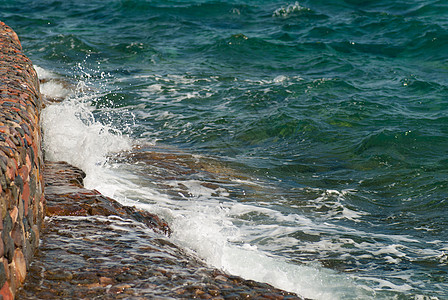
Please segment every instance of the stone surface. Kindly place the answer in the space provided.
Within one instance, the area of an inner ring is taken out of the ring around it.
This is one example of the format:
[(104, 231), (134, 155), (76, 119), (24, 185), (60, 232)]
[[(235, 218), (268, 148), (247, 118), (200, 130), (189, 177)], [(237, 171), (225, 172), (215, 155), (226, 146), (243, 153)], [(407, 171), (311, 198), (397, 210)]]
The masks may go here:
[[(297, 295), (277, 289), (265, 283), (260, 283), (230, 275), (208, 266), (199, 259), (186, 252), (171, 242), (168, 236), (170, 230), (164, 222), (155, 216), (135, 209), (123, 206), (114, 200), (103, 196), (95, 191), (90, 191), (82, 187), (83, 171), (64, 163), (49, 163), (45, 170), (47, 206), (49, 215), (42, 235), (41, 246), (30, 268), (28, 279), (18, 295), (21, 299), (171, 299), (303, 299)], [(98, 206), (90, 210), (89, 205)]]
[(30, 261), (38, 244), (34, 239), (33, 228), (28, 224), (30, 219), (38, 231), (42, 224), (44, 216), (43, 182), (41, 169), (43, 165), (41, 145), (41, 133), (39, 125), (42, 102), (37, 75), (30, 60), (22, 52), (22, 48), (17, 35), (14, 31), (2, 22), (0, 22), (0, 215), (2, 220), (1, 224), (0, 257), (3, 263), (2, 275), (5, 279), (0, 292), (4, 299), (12, 299), (17, 289), (25, 279), (27, 265)]
[(150, 213), (133, 207), (124, 206), (114, 200), (103, 195), (97, 191), (83, 188), (83, 179), (85, 175), (83, 171), (68, 164), (63, 162), (46, 162), (45, 167), (45, 193), (47, 201), (47, 216), (82, 216), (97, 215), (108, 216), (113, 215), (125, 217), (130, 217), (145, 224), (150, 228), (161, 233), (170, 234), (170, 227), (156, 215)]

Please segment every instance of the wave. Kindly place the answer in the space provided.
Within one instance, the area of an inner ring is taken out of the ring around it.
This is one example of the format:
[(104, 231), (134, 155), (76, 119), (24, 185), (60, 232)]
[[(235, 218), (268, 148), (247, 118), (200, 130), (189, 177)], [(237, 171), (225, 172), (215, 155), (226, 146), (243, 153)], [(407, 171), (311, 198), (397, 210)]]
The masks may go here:
[(280, 17), (285, 18), (290, 17), (304, 11), (310, 11), (310, 9), (302, 6), (298, 3), (300, 2), (295, 2), (294, 4), (290, 4), (286, 6), (283, 6), (277, 9), (273, 12), (273, 17)]
[[(446, 95), (445, 32), (446, 22), (427, 8), (442, 2), (417, 1), (406, 3), (368, 0), (363, 7), (353, 1), (295, 2), (115, 1), (109, 4), (97, 3), (85, 8), (81, 5), (63, 2), (53, 13), (49, 7), (43, 10), (54, 23), (47, 27), (37, 24), (38, 30), (49, 30), (49, 39), (59, 38), (69, 50), (72, 36), (81, 36), (67, 59), (60, 59), (65, 50), (50, 59), (51, 48), (32, 47), (36, 58), (46, 66), (64, 64), (62, 71), (72, 86), (63, 84), (64, 78), (50, 78), (42, 85), (44, 93), (68, 99), (47, 111), (44, 118), (64, 116), (64, 120), (46, 123), (51, 127), (62, 121), (69, 134), (65, 140), (57, 129), (49, 133), (59, 136), (48, 153), (55, 157), (62, 155), (51, 149), (64, 149), (75, 163), (85, 163), (89, 176), (88, 185), (110, 195), (161, 214), (179, 229), (176, 241), (213, 264), (246, 274), (253, 265), (262, 278), (270, 276), (275, 284), (294, 285), (304, 289), (303, 280), (312, 277), (310, 297), (329, 281), (336, 284), (321, 293), (328, 298), (347, 298), (350, 292), (377, 298), (443, 294), (443, 283), (433, 284), (446, 257), (436, 240), (444, 237), (445, 220), (446, 168)], [(71, 72), (78, 56), (90, 55), (93, 71), (83, 67)], [(55, 18), (62, 8), (71, 8), (79, 6), (67, 21)], [(239, 253), (252, 264), (231, 265)], [(116, 159), (116, 151), (133, 154), (136, 159)], [(79, 23), (83, 10), (90, 22)], [(75, 136), (69, 131), (76, 128), (86, 134)], [(96, 148), (111, 149), (103, 152), (88, 154)], [(83, 142), (87, 151), (76, 148)], [(344, 292), (341, 283), (351, 287)], [(33, 25), (25, 29), (34, 33)]]
[[(159, 214), (167, 219), (174, 231), (173, 238), (175, 242), (193, 251), (212, 265), (237, 275), (256, 280), (267, 282), (277, 286), (315, 299), (344, 298), (348, 295), (364, 295), (372, 293), (343, 275), (317, 265), (303, 266), (289, 263), (282, 258), (273, 256), (244, 241), (244, 234), (237, 225), (238, 215), (258, 212), (261, 209), (248, 203), (244, 208), (229, 196), (239, 194), (241, 182), (254, 187), (258, 184), (251, 179), (245, 179), (232, 174), (228, 169), (198, 156), (171, 156), (179, 161), (168, 169), (174, 171), (169, 177), (163, 169), (171, 165), (162, 166), (160, 177), (153, 181), (152, 177), (158, 173), (138, 155), (144, 155), (143, 150), (138, 150), (133, 157), (133, 162), (128, 160), (120, 161), (110, 159), (115, 155), (131, 149), (133, 142), (114, 128), (98, 121), (90, 104), (99, 94), (88, 92), (70, 96), (62, 102), (47, 106), (43, 112), (44, 145), (46, 158), (52, 160), (65, 160), (85, 170), (87, 174), (85, 182), (86, 187), (95, 189), (128, 205), (134, 205)], [(184, 165), (190, 158), (193, 163), (189, 168), (205, 167), (205, 171), (190, 173)], [(268, 214), (284, 217), (274, 210), (269, 209)], [(153, 182), (161, 183), (164, 189), (154, 187)], [(207, 174), (214, 174), (209, 182), (206, 178)], [(167, 188), (173, 192), (180, 191), (171, 195), (166, 192)], [(167, 157), (159, 161), (167, 164)], [(41, 75), (46, 72), (40, 69)], [(222, 175), (231, 177), (226, 179)], [(180, 163), (181, 167), (176, 171)]]

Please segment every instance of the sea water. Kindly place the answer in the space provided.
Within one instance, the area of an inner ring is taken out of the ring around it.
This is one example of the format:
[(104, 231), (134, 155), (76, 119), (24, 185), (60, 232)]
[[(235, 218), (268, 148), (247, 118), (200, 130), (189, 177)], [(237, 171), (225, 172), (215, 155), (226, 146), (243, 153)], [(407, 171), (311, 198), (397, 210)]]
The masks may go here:
[(448, 188), (448, 3), (442, 0), (378, 1), (335, 0), (331, 1), (151, 1), (147, 0), (77, 1), (1, 1), (0, 17), (18, 33), (25, 52), (32, 60), (43, 82), (41, 93), (58, 101), (47, 106), (42, 113), (46, 159), (65, 160), (83, 169), (87, 174), (85, 184), (126, 204), (134, 205), (158, 214), (167, 220), (173, 230), (171, 240), (214, 266), (233, 274), (260, 281), (315, 299), (448, 299), (448, 206), (447, 202)]

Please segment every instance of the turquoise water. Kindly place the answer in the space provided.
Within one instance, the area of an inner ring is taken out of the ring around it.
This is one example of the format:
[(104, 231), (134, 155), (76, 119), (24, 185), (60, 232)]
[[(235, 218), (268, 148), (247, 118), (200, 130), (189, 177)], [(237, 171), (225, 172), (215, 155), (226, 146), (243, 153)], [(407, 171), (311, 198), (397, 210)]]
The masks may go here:
[[(65, 106), (91, 130), (70, 146), (82, 161), (95, 156), (99, 146), (88, 144), (105, 130), (146, 152), (154, 150), (183, 153), (211, 161), (218, 175), (186, 174), (169, 179), (155, 172), (146, 159), (108, 161), (102, 165), (119, 178), (137, 177), (109, 194), (120, 199), (151, 204), (174, 223), (175, 211), (188, 215), (184, 197), (190, 205), (224, 206), (216, 215), (218, 226), (212, 236), (231, 228), (238, 236), (223, 235), (223, 243), (254, 251), (283, 262), (290, 267), (305, 266), (340, 277), (335, 282), (322, 275), (323, 285), (329, 286), (327, 294), (319, 295), (319, 288), (301, 294), (315, 298), (396, 298), (401, 299), (448, 298), (448, 101), (448, 3), (442, 0), (376, 1), (199, 1), (48, 1), (1, 1), (0, 17), (18, 33), (25, 52), (35, 64), (65, 83), (63, 96), (76, 105)], [(186, 246), (214, 264), (213, 255), (184, 240)], [(295, 289), (297, 280), (279, 280), (281, 288)], [(54, 144), (47, 143), (47, 153), (63, 148), (60, 140)], [(158, 197), (170, 204), (160, 208), (154, 199)], [(153, 191), (143, 200), (136, 190)], [(222, 268), (239, 273), (233, 266), (223, 263)], [(87, 117), (75, 109), (83, 106), (88, 110)], [(156, 180), (167, 182), (168, 189), (156, 185)], [(129, 146), (106, 151), (109, 156)], [(345, 292), (346, 278), (354, 287)], [(272, 266), (268, 263), (263, 266), (269, 276)], [(171, 187), (183, 188), (173, 194)], [(293, 277), (309, 276), (295, 273)], [(98, 126), (108, 129), (92, 130)]]

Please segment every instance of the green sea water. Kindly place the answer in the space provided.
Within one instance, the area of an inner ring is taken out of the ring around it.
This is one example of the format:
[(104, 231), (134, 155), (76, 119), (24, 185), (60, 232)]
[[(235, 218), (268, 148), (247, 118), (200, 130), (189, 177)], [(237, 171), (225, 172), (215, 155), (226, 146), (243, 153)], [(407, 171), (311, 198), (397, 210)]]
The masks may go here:
[[(224, 244), (256, 251), (292, 266), (309, 266), (318, 270), (327, 270), (353, 282), (355, 294), (325, 277), (320, 279), (329, 289), (321, 295), (318, 289), (302, 293), (309, 298), (324, 298), (448, 299), (448, 2), (442, 0), (378, 1), (335, 0), (329, 1), (195, 1), (93, 0), (64, 1), (46, 0), (42, 1), (0, 1), (0, 18), (18, 33), (25, 52), (37, 66), (53, 74), (63, 86), (47, 86), (47, 93), (66, 98), (75, 117), (91, 130), (68, 146), (64, 142), (46, 143), (48, 153), (67, 148), (65, 155), (84, 161), (103, 147), (90, 144), (104, 131), (128, 139), (144, 152), (157, 147), (211, 161), (218, 175), (184, 174), (174, 180), (155, 173), (144, 159), (105, 163), (110, 170), (123, 168), (137, 177), (131, 183), (120, 185), (120, 191), (101, 190), (116, 197), (154, 204), (151, 195), (142, 200), (136, 191), (149, 189), (169, 200), (169, 205), (159, 211), (169, 219), (176, 210), (184, 211), (186, 198), (191, 205), (224, 206), (216, 215), (218, 227), (209, 236), (197, 235), (196, 245), (230, 228), (239, 234), (223, 236)], [(275, 281), (300, 293), (306, 285), (297, 287), (297, 278), (310, 275), (294, 273), (293, 278)], [(191, 241), (184, 243), (213, 264), (219, 265), (208, 251), (196, 248)], [(251, 277), (250, 271), (241, 271), (226, 261), (221, 267)], [(262, 265), (268, 276), (277, 277), (271, 264)], [(88, 108), (87, 116), (75, 109), (81, 106)], [(165, 189), (156, 183), (165, 180)], [(214, 244), (205, 243), (210, 251)], [(50, 112), (44, 118), (53, 118)]]

